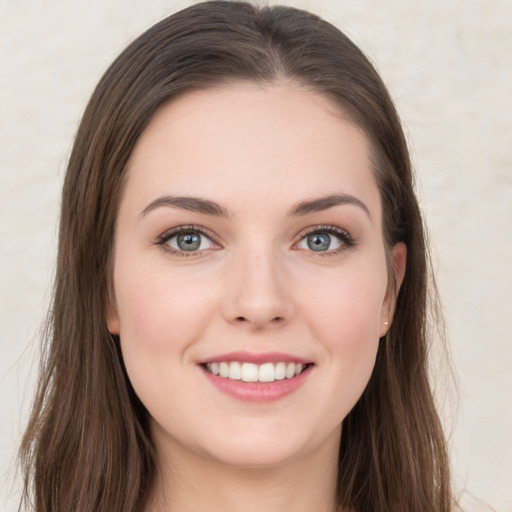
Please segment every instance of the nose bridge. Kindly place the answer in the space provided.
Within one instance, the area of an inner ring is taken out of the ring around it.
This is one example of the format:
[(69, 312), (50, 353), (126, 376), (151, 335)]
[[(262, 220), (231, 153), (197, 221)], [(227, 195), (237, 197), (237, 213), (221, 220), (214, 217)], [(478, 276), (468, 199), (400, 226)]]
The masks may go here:
[(258, 329), (271, 325), (282, 324), (291, 318), (293, 311), (293, 305), (286, 283), (285, 269), (278, 251), (269, 244), (256, 243), (239, 250), (227, 275), (229, 290), (226, 307), (227, 318), (230, 322), (243, 323)]

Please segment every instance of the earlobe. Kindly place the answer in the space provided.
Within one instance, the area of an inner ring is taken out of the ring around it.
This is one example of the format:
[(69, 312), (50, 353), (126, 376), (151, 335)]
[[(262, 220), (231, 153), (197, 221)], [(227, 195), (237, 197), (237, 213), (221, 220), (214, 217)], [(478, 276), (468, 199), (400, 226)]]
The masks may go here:
[(398, 242), (392, 249), (392, 269), (393, 275), (389, 277), (388, 287), (383, 305), (380, 332), (379, 336), (381, 337), (386, 334), (392, 321), (396, 304), (396, 300), (406, 272), (407, 250), (407, 246), (402, 242)]

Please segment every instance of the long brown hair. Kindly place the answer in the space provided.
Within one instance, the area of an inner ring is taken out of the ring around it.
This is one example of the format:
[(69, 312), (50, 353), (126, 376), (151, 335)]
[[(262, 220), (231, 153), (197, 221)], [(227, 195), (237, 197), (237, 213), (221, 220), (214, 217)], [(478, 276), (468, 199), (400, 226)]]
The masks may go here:
[(161, 21), (135, 40), (108, 69), (93, 94), (83, 116), (68, 165), (63, 190), (54, 299), (47, 326), (38, 391), (20, 452), (25, 476), (24, 504), (39, 512), (134, 511), (143, 509), (155, 471), (155, 456), (147, 427), (148, 413), (135, 394), (125, 372), (118, 339), (109, 335), (105, 319), (109, 296), (115, 223), (128, 159), (140, 135), (163, 103), (183, 91), (234, 81), (268, 82), (283, 79), (303, 84), (331, 98), (364, 131), (372, 147), (374, 174), (382, 199), (384, 236), (388, 249), (401, 240), (408, 246), (407, 269), (398, 297), (393, 324), (381, 342), (373, 375), (360, 400), (344, 421), (339, 458), (339, 505), (358, 512), (380, 511), (448, 512), (452, 504), (449, 471), (445, 442), (428, 379), (427, 299), (429, 294), (427, 252), (421, 216), (413, 189), (411, 165), (400, 121), (384, 84), (366, 57), (341, 31), (310, 13), (287, 7), (256, 7), (244, 2), (214, 1), (197, 4)]

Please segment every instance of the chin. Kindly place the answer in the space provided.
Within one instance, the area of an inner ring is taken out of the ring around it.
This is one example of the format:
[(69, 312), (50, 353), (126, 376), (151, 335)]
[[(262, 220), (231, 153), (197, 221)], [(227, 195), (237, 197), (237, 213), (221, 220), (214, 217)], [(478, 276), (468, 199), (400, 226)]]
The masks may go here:
[(321, 451), (329, 451), (337, 457), (341, 432), (341, 426), (328, 433), (321, 435), (317, 432), (301, 432), (297, 424), (294, 429), (280, 425), (281, 429), (277, 426), (272, 429), (246, 430), (241, 433), (232, 431), (216, 441), (209, 443), (205, 450), (210, 458), (223, 464), (237, 468), (258, 469), (269, 469), (281, 467), (298, 462), (303, 459), (314, 457)]
[(225, 465), (240, 469), (270, 469), (280, 467), (288, 464), (299, 458), (302, 454), (303, 450), (289, 446), (278, 446), (275, 442), (267, 440), (257, 444), (253, 442), (249, 447), (247, 444), (242, 445), (234, 444), (231, 445), (221, 453), (217, 450), (208, 454), (211, 458)]

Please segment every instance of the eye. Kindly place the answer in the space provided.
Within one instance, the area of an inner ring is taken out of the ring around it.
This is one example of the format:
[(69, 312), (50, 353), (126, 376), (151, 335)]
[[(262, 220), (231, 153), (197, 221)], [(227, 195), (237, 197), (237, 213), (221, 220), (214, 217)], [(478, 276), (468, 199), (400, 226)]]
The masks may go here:
[(323, 252), (337, 249), (342, 245), (340, 240), (331, 234), (324, 232), (316, 232), (308, 235), (301, 240), (297, 246), (301, 249), (305, 249), (317, 252)]
[(319, 253), (326, 252), (331, 253), (335, 253), (346, 248), (354, 245), (354, 242), (348, 233), (345, 231), (333, 226), (328, 226), (315, 229), (309, 232), (301, 238), (297, 245), (299, 249), (311, 251)]
[(200, 228), (184, 227), (180, 227), (167, 232), (159, 238), (158, 243), (166, 249), (178, 254), (200, 252), (205, 250), (218, 248), (217, 246), (210, 237), (205, 234)]

